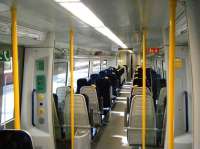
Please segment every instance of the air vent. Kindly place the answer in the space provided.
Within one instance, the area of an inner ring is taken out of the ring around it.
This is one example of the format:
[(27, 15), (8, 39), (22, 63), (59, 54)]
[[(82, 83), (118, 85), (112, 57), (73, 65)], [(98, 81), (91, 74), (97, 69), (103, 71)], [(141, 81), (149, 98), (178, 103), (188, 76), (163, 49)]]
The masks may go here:
[(2, 3), (0, 3), (0, 12), (9, 11), (9, 7), (6, 5)]
[[(45, 39), (46, 35), (46, 34), (40, 31), (36, 30), (21, 26), (16, 27), (18, 28), (18, 36), (21, 38), (28, 38), (39, 41), (43, 41)], [(0, 22), (0, 34), (7, 35), (11, 35), (11, 25), (10, 23), (6, 23)]]
[(176, 34), (177, 36), (181, 35), (186, 32), (187, 32), (188, 29), (187, 24), (187, 20), (185, 11), (185, 7), (181, 4), (180, 3), (177, 7), (176, 20)]

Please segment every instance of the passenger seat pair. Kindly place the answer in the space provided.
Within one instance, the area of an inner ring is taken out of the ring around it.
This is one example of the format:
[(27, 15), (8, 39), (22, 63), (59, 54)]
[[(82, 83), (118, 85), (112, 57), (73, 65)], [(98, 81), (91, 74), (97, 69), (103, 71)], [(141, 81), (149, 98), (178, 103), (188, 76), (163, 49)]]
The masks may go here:
[[(65, 147), (67, 141), (70, 145), (70, 124), (71, 126), (70, 119), (70, 87), (58, 87), (56, 93), (58, 97), (58, 107), (59, 111), (56, 110), (54, 101), (53, 99), (52, 106), (54, 113), (54, 118), (53, 116), (54, 124), (54, 130), (56, 145), (59, 147), (63, 147), (63, 143)], [(86, 149), (90, 149), (90, 141), (91, 137), (90, 130), (91, 128), (89, 120), (87, 107), (84, 95), (76, 94), (74, 96), (74, 117), (75, 137), (75, 148), (80, 149), (84, 145)], [(59, 120), (58, 116), (59, 117), (61, 118)], [(64, 136), (61, 134), (64, 133)], [(63, 132), (60, 131), (62, 130)]]

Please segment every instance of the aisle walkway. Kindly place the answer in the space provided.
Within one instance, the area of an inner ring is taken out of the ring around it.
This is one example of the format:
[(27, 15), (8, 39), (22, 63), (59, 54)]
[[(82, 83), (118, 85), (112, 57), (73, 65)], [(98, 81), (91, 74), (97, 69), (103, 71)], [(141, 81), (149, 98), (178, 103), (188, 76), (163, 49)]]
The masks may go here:
[(122, 98), (117, 99), (117, 101), (116, 105), (112, 111), (111, 114), (110, 120), (108, 124), (103, 131), (102, 134), (97, 142), (92, 148), (93, 149), (130, 149), (130, 148), (127, 141), (126, 132), (124, 128), (124, 110), (126, 106), (126, 98), (120, 97)]

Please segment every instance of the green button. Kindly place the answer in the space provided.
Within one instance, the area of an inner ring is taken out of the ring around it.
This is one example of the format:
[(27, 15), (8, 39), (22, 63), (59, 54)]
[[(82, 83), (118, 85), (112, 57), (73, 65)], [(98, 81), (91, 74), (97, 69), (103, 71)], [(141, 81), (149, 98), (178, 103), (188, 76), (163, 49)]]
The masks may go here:
[(44, 60), (40, 59), (41, 60), (36, 60), (36, 65), (37, 71), (44, 71)]
[(37, 93), (45, 93), (46, 91), (46, 79), (45, 75), (37, 75), (36, 78), (36, 89)]

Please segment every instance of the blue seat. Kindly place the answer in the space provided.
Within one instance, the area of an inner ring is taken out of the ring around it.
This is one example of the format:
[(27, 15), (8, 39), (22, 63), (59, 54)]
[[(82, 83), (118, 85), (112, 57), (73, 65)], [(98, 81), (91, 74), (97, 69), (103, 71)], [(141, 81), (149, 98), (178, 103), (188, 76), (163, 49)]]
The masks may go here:
[(97, 80), (96, 84), (98, 97), (103, 100), (103, 107), (106, 108), (111, 108), (112, 101), (111, 100), (111, 82), (108, 77), (104, 77), (106, 78), (102, 78), (98, 80)]
[(33, 149), (33, 145), (31, 137), (26, 132), (19, 130), (0, 130), (0, 148), (3, 149)]
[(77, 80), (77, 94), (81, 93), (80, 92), (81, 87), (89, 85), (88, 84), (88, 82), (86, 78), (81, 78)]
[(100, 78), (99, 74), (91, 74), (90, 77), (89, 82), (90, 86), (92, 84), (96, 84), (96, 81)]
[(107, 71), (100, 71), (99, 74), (100, 78), (103, 78), (107, 76), (107, 74), (108, 76)]

